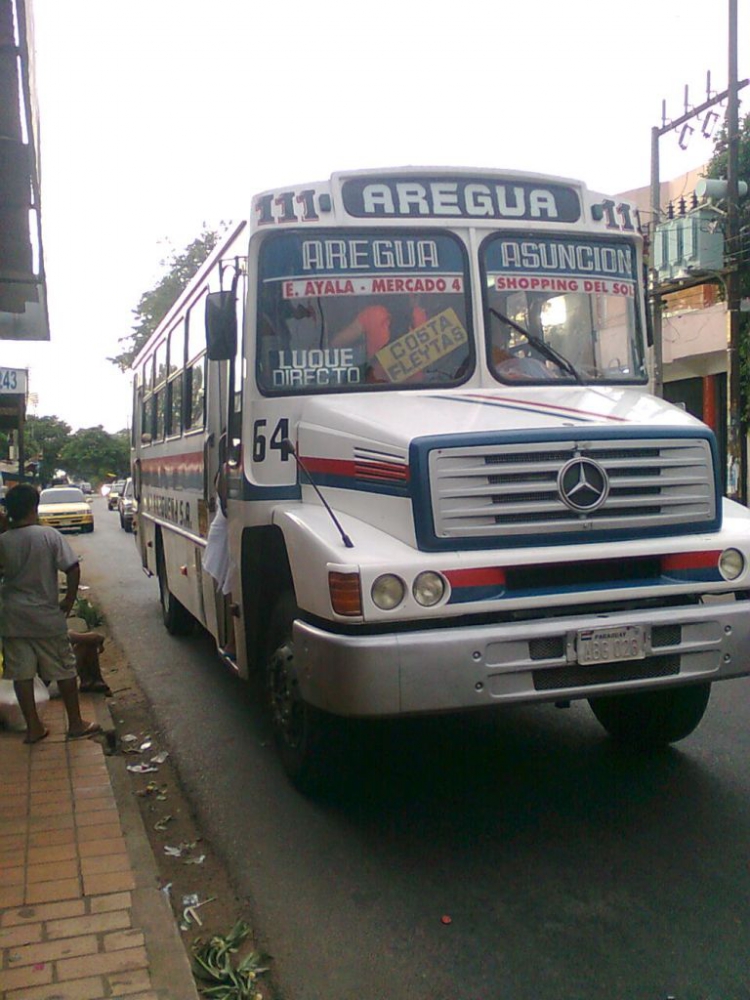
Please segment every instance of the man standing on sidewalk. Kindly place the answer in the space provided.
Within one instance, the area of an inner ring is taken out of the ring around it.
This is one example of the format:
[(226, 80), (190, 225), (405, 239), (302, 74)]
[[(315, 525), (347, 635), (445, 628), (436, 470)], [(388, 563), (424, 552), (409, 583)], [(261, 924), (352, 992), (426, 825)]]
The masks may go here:
[[(53, 528), (39, 524), (38, 516), (39, 493), (31, 484), (20, 484), (8, 492), (5, 500), (10, 527), (0, 536), (0, 573), (2, 577), (4, 678), (13, 680), (15, 693), (27, 727), (25, 742), (32, 745), (49, 735), (38, 714), (34, 694), (34, 678), (38, 672), (45, 682), (57, 681), (68, 719), (68, 739), (84, 738), (100, 731), (100, 725), (81, 718), (75, 657), (67, 635), (66, 620), (76, 598), (80, 576), (78, 560), (64, 537)], [(66, 594), (59, 601), (58, 571), (66, 574)]]

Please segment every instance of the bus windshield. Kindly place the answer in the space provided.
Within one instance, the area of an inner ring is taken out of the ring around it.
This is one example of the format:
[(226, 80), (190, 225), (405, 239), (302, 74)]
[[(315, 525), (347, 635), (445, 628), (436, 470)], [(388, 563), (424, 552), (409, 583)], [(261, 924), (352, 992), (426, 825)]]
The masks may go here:
[(448, 234), (365, 230), (359, 231), (273, 234), (261, 244), (259, 259), (256, 371), (261, 392), (277, 394), (412, 388), (454, 385), (468, 376), (473, 366), (466, 254), (460, 241)]
[(482, 269), (485, 294), (486, 353), (490, 370), (499, 381), (510, 383), (542, 383), (548, 381), (629, 383), (647, 380), (638, 315), (636, 255), (633, 246), (625, 241), (502, 233), (489, 238), (482, 247)]

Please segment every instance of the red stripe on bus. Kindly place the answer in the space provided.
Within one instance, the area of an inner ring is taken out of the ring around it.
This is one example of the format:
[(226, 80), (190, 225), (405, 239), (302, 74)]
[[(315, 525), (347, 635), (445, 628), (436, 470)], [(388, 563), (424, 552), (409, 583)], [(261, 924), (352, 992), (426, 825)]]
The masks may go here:
[(462, 587), (471, 587), (497, 585), (506, 585), (506, 573), (503, 568), (495, 567), (483, 568), (461, 569), (445, 571), (444, 575), (453, 586)]
[(371, 479), (396, 479), (402, 481), (407, 481), (409, 476), (408, 466), (392, 465), (385, 463), (367, 463), (360, 460), (349, 460), (318, 458), (307, 456), (300, 456), (300, 460), (310, 472), (340, 476), (348, 478)]
[(160, 469), (178, 470), (191, 469), (203, 469), (203, 457), (202, 453), (190, 453), (181, 455), (165, 456), (146, 458), (141, 460), (142, 468), (147, 470)]
[(707, 568), (716, 568), (721, 551), (709, 551), (707, 552), (694, 552), (671, 554), (662, 556), (662, 570), (677, 570)]

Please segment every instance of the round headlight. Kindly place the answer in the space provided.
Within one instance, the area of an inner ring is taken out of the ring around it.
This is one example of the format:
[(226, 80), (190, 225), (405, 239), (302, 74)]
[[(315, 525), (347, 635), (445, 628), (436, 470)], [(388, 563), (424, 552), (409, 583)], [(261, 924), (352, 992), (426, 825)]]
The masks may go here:
[(382, 610), (391, 610), (401, 604), (404, 598), (406, 588), (404, 583), (398, 576), (391, 574), (386, 574), (377, 578), (372, 585), (371, 592), (372, 599), (375, 605)]
[(445, 582), (442, 576), (435, 572), (427, 571), (418, 575), (414, 582), (412, 590), (415, 600), (421, 605), (425, 607), (431, 607), (439, 603), (445, 592)]
[(730, 548), (723, 551), (719, 559), (719, 568), (722, 575), (725, 579), (731, 581), (735, 580), (744, 572), (745, 566), (745, 561), (741, 552), (734, 548)]

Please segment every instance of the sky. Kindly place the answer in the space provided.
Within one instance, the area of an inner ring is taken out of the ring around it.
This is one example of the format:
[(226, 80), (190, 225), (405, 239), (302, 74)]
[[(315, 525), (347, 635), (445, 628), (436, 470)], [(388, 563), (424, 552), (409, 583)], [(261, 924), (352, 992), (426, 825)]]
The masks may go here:
[[(577, 179), (608, 195), (649, 184), (651, 128), (662, 125), (662, 101), (669, 121), (685, 113), (685, 86), (692, 108), (705, 102), (708, 71), (713, 93), (727, 89), (728, 0), (630, 0), (626, 4), (602, 0), (464, 0), (454, 5), (425, 0), (381, 0), (349, 5), (331, 0), (274, 2), (257, 0), (33, 0), (41, 139), (42, 221), (52, 341), (45, 343), (3, 343), (3, 366), (29, 368), (30, 414), (58, 416), (76, 429), (100, 425), (114, 433), (130, 424), (130, 380), (106, 359), (122, 350), (119, 341), (131, 332), (138, 300), (162, 277), (165, 258), (188, 245), (204, 228), (248, 218), (254, 192), (323, 179), (338, 170), (410, 165), (526, 170)], [(660, 140), (661, 179), (671, 179), (709, 160), (714, 145), (696, 128), (685, 150), (673, 131)], [(739, 0), (739, 79), (750, 77), (750, 0)], [(740, 113), (750, 107), (749, 89)]]

